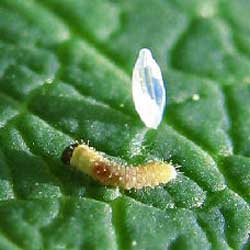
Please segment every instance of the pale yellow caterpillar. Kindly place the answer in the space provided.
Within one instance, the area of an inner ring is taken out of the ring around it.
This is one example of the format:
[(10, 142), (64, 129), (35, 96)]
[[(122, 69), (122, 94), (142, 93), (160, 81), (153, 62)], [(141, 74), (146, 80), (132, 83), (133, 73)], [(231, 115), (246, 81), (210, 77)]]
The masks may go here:
[(153, 161), (143, 164), (135, 166), (126, 166), (117, 162), (113, 161), (109, 159), (104, 154), (97, 151), (93, 148), (85, 144), (80, 144), (76, 143), (76, 144), (71, 145), (65, 149), (62, 155), (62, 161), (67, 164), (81, 171), (90, 176), (104, 185), (113, 186), (117, 186), (127, 190), (132, 189), (130, 188), (140, 189), (144, 187), (154, 187), (163, 184), (167, 183), (172, 180), (176, 178), (177, 173), (174, 167), (170, 164), (165, 162), (157, 161)]

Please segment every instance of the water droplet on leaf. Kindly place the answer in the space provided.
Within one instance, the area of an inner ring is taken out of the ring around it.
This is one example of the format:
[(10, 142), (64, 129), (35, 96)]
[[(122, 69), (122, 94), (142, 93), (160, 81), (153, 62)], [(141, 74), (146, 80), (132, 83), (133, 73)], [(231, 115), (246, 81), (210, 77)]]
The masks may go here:
[(200, 95), (199, 94), (195, 94), (192, 96), (192, 100), (195, 101), (199, 101), (200, 99)]

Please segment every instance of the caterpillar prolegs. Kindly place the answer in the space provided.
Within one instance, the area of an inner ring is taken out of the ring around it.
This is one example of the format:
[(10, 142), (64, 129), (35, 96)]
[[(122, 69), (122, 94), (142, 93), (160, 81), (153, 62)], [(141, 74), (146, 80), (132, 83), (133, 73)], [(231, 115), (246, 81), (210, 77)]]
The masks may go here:
[(171, 164), (164, 162), (159, 161), (154, 161), (139, 165), (135, 166), (127, 166), (118, 163), (109, 159), (102, 153), (97, 151), (93, 148), (85, 144), (80, 144), (76, 143), (71, 145), (65, 149), (62, 155), (62, 161), (67, 164), (81, 171), (90, 176), (104, 185), (113, 186), (117, 186), (127, 190), (132, 189), (130, 188), (140, 189), (144, 187), (154, 187), (163, 184), (167, 183), (172, 180), (176, 178), (177, 174), (176, 169)]

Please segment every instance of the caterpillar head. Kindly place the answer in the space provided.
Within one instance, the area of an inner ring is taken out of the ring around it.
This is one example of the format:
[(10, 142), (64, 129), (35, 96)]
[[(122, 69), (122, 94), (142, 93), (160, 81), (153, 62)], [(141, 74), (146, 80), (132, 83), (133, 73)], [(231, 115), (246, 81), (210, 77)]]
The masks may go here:
[(78, 145), (79, 147), (79, 143), (77, 142), (73, 144), (72, 144), (65, 148), (65, 149), (62, 154), (61, 159), (65, 164), (69, 165), (70, 163), (71, 158), (74, 150)]

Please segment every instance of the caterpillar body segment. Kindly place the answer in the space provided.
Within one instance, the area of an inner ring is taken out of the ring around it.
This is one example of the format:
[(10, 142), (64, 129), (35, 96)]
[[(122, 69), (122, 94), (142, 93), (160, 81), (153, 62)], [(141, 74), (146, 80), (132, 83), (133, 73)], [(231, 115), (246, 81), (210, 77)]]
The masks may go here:
[(175, 179), (177, 175), (175, 168), (170, 164), (165, 162), (150, 162), (143, 164), (135, 166), (127, 166), (108, 159), (105, 155), (97, 151), (93, 148), (85, 144), (73, 144), (64, 150), (62, 157), (63, 162), (66, 163), (90, 176), (104, 185), (113, 186), (117, 186), (127, 190), (134, 188), (136, 189), (140, 189), (144, 187), (154, 187), (163, 184), (167, 183), (173, 179)]

